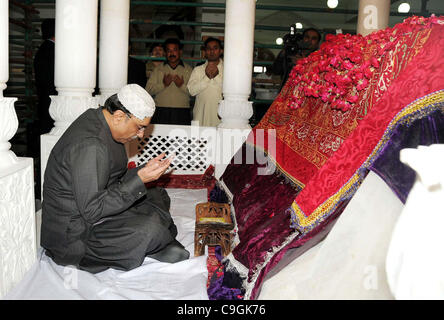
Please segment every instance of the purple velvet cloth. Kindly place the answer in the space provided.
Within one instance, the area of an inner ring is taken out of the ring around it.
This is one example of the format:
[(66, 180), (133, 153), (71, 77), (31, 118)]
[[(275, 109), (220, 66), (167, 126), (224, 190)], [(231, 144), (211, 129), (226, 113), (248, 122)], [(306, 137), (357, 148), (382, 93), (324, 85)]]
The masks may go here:
[[(237, 231), (240, 242), (232, 252), (233, 256), (249, 270), (248, 281), (250, 282), (257, 271), (256, 267), (264, 263), (266, 255), (274, 248), (281, 247), (284, 242), (295, 230), (290, 227), (290, 214), (288, 210), (301, 188), (296, 185), (277, 169), (271, 175), (260, 175), (258, 169), (264, 166), (255, 161), (251, 164), (245, 164), (245, 155), (248, 154), (247, 150), (254, 147), (245, 143), (238, 152), (243, 154), (244, 164), (234, 164), (234, 159), (240, 159), (239, 155), (235, 156), (222, 176), (222, 180), (233, 195), (233, 203), (238, 230)], [(255, 299), (267, 274), (271, 270), (282, 260), (283, 265), (287, 264), (323, 239), (333, 226), (332, 222), (340, 215), (346, 206), (345, 202), (338, 206), (334, 214), (309, 233), (297, 236), (289, 243), (273, 255), (271, 259), (258, 274), (249, 299)], [(219, 282), (216, 286), (211, 283), (211, 296), (216, 297), (215, 290), (221, 290), (217, 293), (218, 299), (231, 299), (231, 292)], [(290, 248), (292, 250), (291, 259), (282, 259)], [(224, 268), (224, 274), (231, 274), (235, 271), (230, 268)]]
[[(245, 156), (252, 146), (245, 143), (238, 152), (243, 154), (243, 164), (235, 164), (234, 159), (238, 159), (239, 155), (235, 156), (223, 175), (222, 179), (233, 195), (233, 203), (238, 228), (237, 232), (240, 242), (232, 252), (235, 258), (250, 270), (248, 276), (250, 281), (253, 275), (253, 271), (258, 264), (262, 264), (269, 249), (280, 245), (291, 233), (296, 232), (290, 226), (290, 215), (287, 209), (301, 189), (293, 183), (277, 170), (269, 175), (261, 175), (259, 169), (265, 167), (256, 161), (252, 164), (246, 164)], [(223, 271), (229, 274), (234, 272), (225, 270)], [(229, 296), (222, 299), (228, 299), (231, 293), (227, 292)]]
[(229, 202), (228, 197), (222, 188), (221, 188), (217, 183), (211, 191), (210, 190), (209, 201), (212, 202), (223, 203), (227, 203)]
[[(224, 173), (222, 179), (233, 194), (233, 202), (238, 230), (237, 230), (240, 242), (233, 251), (233, 256), (251, 271), (258, 264), (262, 262), (269, 248), (281, 245), (283, 240), (295, 231), (290, 226), (290, 215), (286, 209), (290, 206), (300, 189), (294, 185), (283, 175), (276, 170), (272, 175), (258, 175), (260, 166), (257, 162), (253, 164), (234, 164), (229, 166)], [(238, 152), (243, 152), (252, 146), (245, 144)]]
[(417, 119), (407, 124), (403, 124), (399, 125), (394, 129), (390, 139), (385, 146), (378, 157), (369, 168), (382, 178), (404, 204), (415, 180), (416, 176), (415, 171), (408, 166), (402, 163), (399, 159), (401, 149), (406, 148), (417, 148), (419, 145), (426, 146), (437, 143), (444, 143), (444, 117), (442, 112), (438, 109), (432, 113), (422, 118)]
[(266, 279), (267, 274), (275, 268), (280, 270), (307, 251), (324, 239), (333, 227), (337, 219), (344, 210), (346, 205), (349, 201), (346, 202), (336, 208), (335, 212), (324, 221), (311, 231), (305, 234), (297, 236), (293, 241), (288, 244), (272, 257), (265, 267), (261, 270), (255, 284), (251, 294), (250, 299), (255, 299), (259, 294), (262, 287), (262, 284)]
[[(209, 300), (242, 300), (244, 292), (239, 274), (233, 272), (229, 272), (225, 270), (225, 266), (221, 265), (219, 269), (215, 271), (211, 279), (210, 284), (207, 289)], [(215, 255), (219, 262), (223, 261), (222, 251), (220, 246), (216, 246), (215, 251)]]

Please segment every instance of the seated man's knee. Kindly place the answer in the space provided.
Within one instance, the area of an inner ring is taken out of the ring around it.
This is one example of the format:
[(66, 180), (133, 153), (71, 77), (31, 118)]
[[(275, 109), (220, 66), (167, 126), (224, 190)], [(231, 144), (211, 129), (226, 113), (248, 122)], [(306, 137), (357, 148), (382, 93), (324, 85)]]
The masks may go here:
[(185, 249), (175, 249), (173, 250), (169, 250), (168, 254), (169, 258), (164, 261), (167, 262), (167, 261), (173, 263), (183, 261), (189, 259), (190, 255), (190, 253)]
[(162, 262), (167, 262), (172, 263), (179, 262), (185, 260), (186, 260), (190, 257), (190, 253), (176, 240), (170, 243), (170, 244), (160, 251), (153, 254), (148, 255), (148, 257), (155, 259)]
[(176, 247), (175, 252), (176, 258), (175, 258), (177, 262), (189, 259), (190, 255), (190, 254), (185, 248), (181, 247)]

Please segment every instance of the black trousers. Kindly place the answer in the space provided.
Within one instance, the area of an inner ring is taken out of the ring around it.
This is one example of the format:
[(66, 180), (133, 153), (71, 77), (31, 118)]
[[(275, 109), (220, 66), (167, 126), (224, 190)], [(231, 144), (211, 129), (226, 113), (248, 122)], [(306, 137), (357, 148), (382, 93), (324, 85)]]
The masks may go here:
[(192, 117), (191, 116), (191, 108), (183, 108), (161, 107), (156, 107), (156, 110), (152, 118), (150, 123), (155, 124), (167, 124), (186, 125), (190, 125)]
[(85, 255), (78, 265), (80, 269), (95, 273), (111, 268), (122, 270), (130, 270), (141, 265), (146, 256), (165, 262), (176, 262), (188, 259), (189, 253), (175, 238), (177, 234), (177, 229), (169, 213), (170, 199), (164, 188), (150, 188), (148, 192), (147, 198), (137, 203), (124, 213), (103, 219), (94, 225), (87, 240), (85, 241), (86, 247)]

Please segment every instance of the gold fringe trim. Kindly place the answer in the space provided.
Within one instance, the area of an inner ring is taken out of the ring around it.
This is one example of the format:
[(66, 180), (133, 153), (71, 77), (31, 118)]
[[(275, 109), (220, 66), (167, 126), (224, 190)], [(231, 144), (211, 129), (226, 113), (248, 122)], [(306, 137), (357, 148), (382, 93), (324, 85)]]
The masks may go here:
[[(360, 184), (360, 178), (359, 171), (362, 167), (366, 168), (373, 162), (376, 155), (383, 147), (389, 139), (393, 130), (398, 124), (403, 122), (407, 123), (411, 123), (416, 117), (407, 118), (414, 113), (423, 111), (421, 110), (428, 106), (444, 102), (444, 90), (440, 90), (436, 92), (414, 101), (399, 112), (390, 123), (379, 142), (371, 154), (367, 159), (346, 184), (319, 206), (307, 217), (296, 203), (296, 201), (293, 202), (291, 207), (296, 217), (296, 224), (305, 229), (305, 228), (310, 226), (318, 220), (320, 216), (327, 212), (330, 212), (337, 203), (341, 199), (352, 190), (355, 184)], [(426, 112), (424, 111), (420, 118), (424, 117)]]
[(270, 155), (267, 150), (260, 146), (250, 142), (247, 139), (246, 144), (247, 144), (264, 152), (267, 156), (273, 163), (276, 167), (285, 177), (291, 181), (296, 185), (302, 189), (305, 187), (305, 183), (304, 185), (303, 183), (292, 176), (281, 166), (277, 163), (276, 159), (275, 159), (272, 157)]
[(304, 228), (309, 226), (313, 224), (318, 218), (321, 215), (325, 212), (330, 211), (333, 207), (345, 194), (351, 190), (353, 186), (359, 181), (360, 175), (355, 173), (349, 181), (335, 194), (329, 198), (327, 200), (314, 210), (312, 214), (307, 217), (298, 206), (295, 201), (292, 204), (292, 208), (297, 218), (298, 225)]

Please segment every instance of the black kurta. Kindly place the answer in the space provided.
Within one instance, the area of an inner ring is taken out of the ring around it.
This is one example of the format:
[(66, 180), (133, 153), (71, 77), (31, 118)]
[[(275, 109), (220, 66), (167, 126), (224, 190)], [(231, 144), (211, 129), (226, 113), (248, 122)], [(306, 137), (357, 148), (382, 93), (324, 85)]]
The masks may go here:
[(100, 108), (88, 110), (72, 123), (53, 148), (49, 157), (44, 177), (42, 213), (41, 244), (56, 263), (64, 265), (73, 265), (92, 272), (99, 272), (111, 267), (118, 269), (129, 270), (140, 265), (146, 255), (158, 252), (173, 242), (177, 234), (177, 230), (168, 211), (170, 199), (163, 188), (147, 189), (137, 174), (138, 168), (127, 170), (127, 158), (124, 145), (113, 140), (110, 129)]

